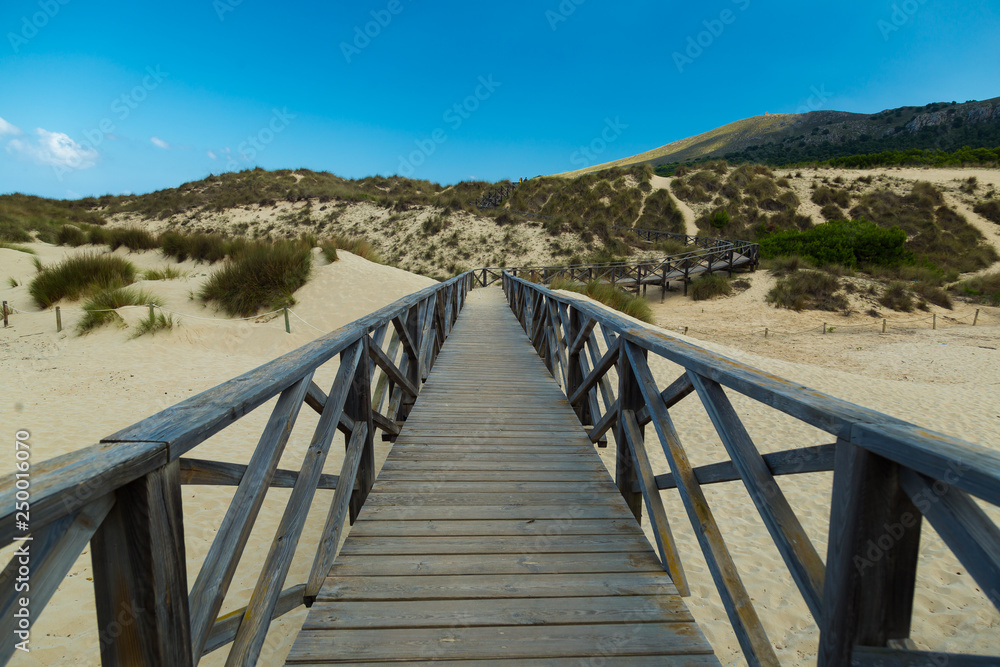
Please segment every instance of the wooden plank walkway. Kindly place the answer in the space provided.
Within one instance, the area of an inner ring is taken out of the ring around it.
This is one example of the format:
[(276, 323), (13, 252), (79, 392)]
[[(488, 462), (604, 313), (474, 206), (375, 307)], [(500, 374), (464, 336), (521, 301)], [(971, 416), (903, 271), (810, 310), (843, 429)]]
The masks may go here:
[(308, 664), (454, 661), (458, 663), (579, 664), (581, 659), (596, 658), (638, 664), (719, 665), (711, 648), (676, 591), (559, 388), (529, 344), (498, 288), (474, 291), (414, 407), (291, 650), (287, 664)]

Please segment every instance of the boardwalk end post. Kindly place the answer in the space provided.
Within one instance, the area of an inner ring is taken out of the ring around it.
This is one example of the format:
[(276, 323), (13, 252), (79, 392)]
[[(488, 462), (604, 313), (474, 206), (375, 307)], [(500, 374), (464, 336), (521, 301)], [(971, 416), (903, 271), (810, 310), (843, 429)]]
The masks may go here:
[(901, 466), (841, 439), (836, 446), (830, 532), (820, 624), (819, 667), (851, 664), (854, 646), (885, 646), (889, 640), (909, 638), (922, 520), (922, 516), (900, 484)]
[(114, 506), (91, 540), (93, 574), (102, 661), (104, 665), (170, 665), (192, 666), (194, 662), (190, 651), (191, 639), (180, 479), (180, 463), (175, 461), (117, 490)]

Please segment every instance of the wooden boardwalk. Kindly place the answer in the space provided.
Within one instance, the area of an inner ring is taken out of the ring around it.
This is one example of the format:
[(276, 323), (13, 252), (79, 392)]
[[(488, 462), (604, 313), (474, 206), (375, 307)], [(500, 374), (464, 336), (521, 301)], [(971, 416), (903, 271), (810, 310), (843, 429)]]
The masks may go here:
[(472, 293), (323, 586), (288, 657), (288, 664), (423, 662), (435, 660), (508, 662), (512, 664), (579, 664), (589, 658), (634, 664), (715, 665), (719, 664), (586, 435), (569, 404), (528, 341), (499, 290), (487, 289)]

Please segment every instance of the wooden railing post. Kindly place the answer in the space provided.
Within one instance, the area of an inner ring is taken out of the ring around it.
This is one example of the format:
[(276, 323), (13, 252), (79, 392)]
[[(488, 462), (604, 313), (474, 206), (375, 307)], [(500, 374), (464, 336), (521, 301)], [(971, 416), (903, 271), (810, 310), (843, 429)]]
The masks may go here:
[[(350, 504), (350, 523), (353, 525), (374, 483), (375, 478), (374, 435), (371, 383), (372, 371), (372, 362), (369, 349), (372, 342), (367, 334), (362, 337), (362, 355), (352, 380), (352, 384), (345, 403), (344, 412), (354, 423), (356, 428), (366, 425), (367, 431), (360, 458), (357, 474), (358, 488), (352, 492)], [(410, 369), (418, 368), (418, 364), (411, 360)]]
[[(617, 371), (619, 379), (619, 415), (615, 425), (616, 457), (616, 467), (615, 482), (636, 519), (641, 523), (643, 500), (641, 491), (637, 491), (639, 480), (628, 445), (621, 416), (626, 409), (637, 412), (645, 406), (637, 380), (627, 357), (625, 348), (630, 344), (622, 337), (618, 355)], [(644, 358), (647, 354), (646, 349), (633, 348), (633, 353), (641, 353)], [(645, 440), (645, 426), (639, 428), (639, 434)]]
[(175, 461), (117, 490), (115, 505), (92, 538), (92, 563), (102, 665), (192, 665), (189, 607), (183, 527), (179, 461)]
[[(566, 391), (567, 396), (571, 396), (583, 382), (584, 378), (580, 355), (583, 347), (573, 350), (568, 350), (567, 386)], [(569, 312), (568, 330), (566, 332), (566, 338), (568, 345), (573, 345), (586, 323), (582, 314), (577, 308), (572, 307)], [(593, 420), (590, 414), (590, 401), (583, 400), (573, 407), (581, 424), (586, 425), (593, 425)]]
[(818, 665), (822, 667), (851, 664), (853, 648), (858, 645), (880, 647), (893, 639), (903, 639), (909, 636), (922, 517), (901, 486), (899, 465), (845, 441), (838, 441), (835, 457), (831, 518), (821, 620)]

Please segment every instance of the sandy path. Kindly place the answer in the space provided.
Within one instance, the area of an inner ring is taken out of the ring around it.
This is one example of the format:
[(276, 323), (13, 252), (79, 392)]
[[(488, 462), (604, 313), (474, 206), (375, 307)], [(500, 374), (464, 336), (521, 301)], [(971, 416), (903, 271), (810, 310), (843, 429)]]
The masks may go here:
[(682, 214), (685, 222), (686, 234), (694, 236), (698, 235), (698, 229), (695, 223), (696, 216), (693, 210), (684, 202), (674, 196), (670, 189), (673, 178), (653, 175), (650, 182), (654, 189), (666, 190), (673, 201)]

